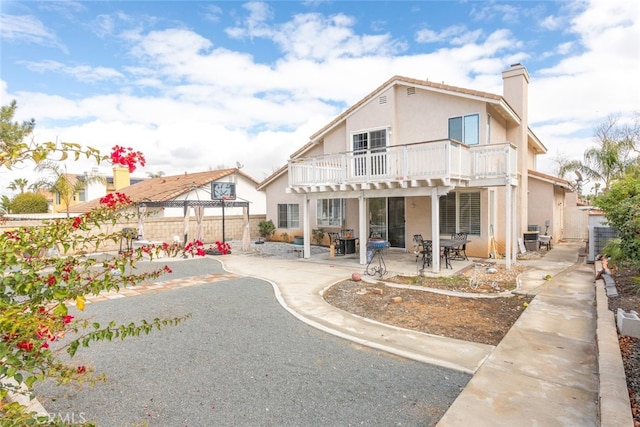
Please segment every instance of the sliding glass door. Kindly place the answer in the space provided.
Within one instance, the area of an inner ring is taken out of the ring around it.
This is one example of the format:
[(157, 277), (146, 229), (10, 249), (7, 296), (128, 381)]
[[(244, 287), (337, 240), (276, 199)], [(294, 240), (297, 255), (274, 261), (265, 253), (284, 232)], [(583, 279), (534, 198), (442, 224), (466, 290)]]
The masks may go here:
[(374, 198), (368, 199), (369, 235), (370, 238), (381, 238), (389, 241), (390, 247), (405, 248), (405, 201), (404, 197), (393, 197), (391, 198)]

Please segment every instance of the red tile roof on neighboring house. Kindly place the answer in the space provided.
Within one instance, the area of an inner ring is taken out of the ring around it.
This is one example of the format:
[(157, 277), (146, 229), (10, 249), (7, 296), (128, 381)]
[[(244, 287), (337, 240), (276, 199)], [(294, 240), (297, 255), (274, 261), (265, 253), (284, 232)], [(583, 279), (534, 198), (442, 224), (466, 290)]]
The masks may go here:
[[(121, 189), (117, 192), (127, 195), (134, 202), (146, 201), (155, 202), (160, 202), (172, 200), (181, 195), (212, 182), (233, 174), (239, 174), (253, 182), (257, 185), (259, 183), (238, 169), (233, 168), (213, 171), (194, 173), (185, 173), (181, 175), (168, 176), (146, 179), (142, 181)], [(99, 200), (93, 200), (70, 207), (70, 212), (87, 212), (99, 206)]]

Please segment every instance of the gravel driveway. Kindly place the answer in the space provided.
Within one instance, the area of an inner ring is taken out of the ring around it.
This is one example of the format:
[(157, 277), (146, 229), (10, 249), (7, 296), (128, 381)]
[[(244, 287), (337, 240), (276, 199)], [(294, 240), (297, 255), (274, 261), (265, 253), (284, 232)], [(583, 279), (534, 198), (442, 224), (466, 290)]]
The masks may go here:
[[(96, 343), (88, 349), (81, 349), (73, 360), (74, 364), (91, 366), (107, 375), (107, 382), (79, 388), (44, 383), (36, 387), (37, 396), (50, 414), (77, 421), (90, 420), (101, 426), (344, 426), (354, 425), (375, 426), (430, 426), (435, 424), (470, 379), (470, 375), (408, 360), (357, 345), (314, 329), (294, 318), (276, 302), (271, 284), (254, 278), (239, 278), (183, 288), (89, 304), (83, 315), (104, 322), (115, 319), (123, 323), (158, 317), (171, 317), (191, 313), (192, 317), (183, 323), (145, 336), (112, 343)], [(223, 272), (215, 258), (193, 260), (166, 262), (175, 271), (165, 279)]]

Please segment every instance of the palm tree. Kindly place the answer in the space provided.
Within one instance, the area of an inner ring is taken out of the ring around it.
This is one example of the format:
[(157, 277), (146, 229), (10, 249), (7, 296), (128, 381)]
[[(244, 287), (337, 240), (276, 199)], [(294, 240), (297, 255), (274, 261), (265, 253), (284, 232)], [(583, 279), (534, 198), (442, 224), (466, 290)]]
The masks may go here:
[(11, 213), (11, 200), (8, 196), (4, 195), (0, 198), (0, 215), (3, 215)]
[(637, 163), (636, 151), (638, 142), (636, 137), (629, 133), (631, 129), (618, 126), (616, 118), (611, 117), (596, 128), (595, 137), (598, 146), (587, 149), (584, 153), (584, 161), (574, 160), (564, 163), (559, 170), (559, 176), (564, 177), (569, 172), (574, 171), (582, 180), (582, 176), (589, 180), (603, 184), (602, 190), (606, 192), (610, 187), (611, 183), (617, 179), (621, 178), (629, 167)]
[(19, 190), (21, 194), (23, 194), (25, 189), (28, 185), (28, 180), (24, 178), (17, 178), (15, 179), (9, 183), (8, 188), (9, 189), (13, 191)]
[(33, 184), (34, 188), (44, 189), (59, 197), (60, 201), (65, 207), (67, 217), (71, 216), (69, 211), (72, 202), (76, 194), (85, 189), (87, 185), (93, 182), (104, 182), (104, 178), (97, 175), (85, 175), (81, 180), (67, 173), (66, 165), (53, 161), (45, 161), (37, 164), (36, 171), (47, 171), (51, 173), (51, 177), (42, 179)]

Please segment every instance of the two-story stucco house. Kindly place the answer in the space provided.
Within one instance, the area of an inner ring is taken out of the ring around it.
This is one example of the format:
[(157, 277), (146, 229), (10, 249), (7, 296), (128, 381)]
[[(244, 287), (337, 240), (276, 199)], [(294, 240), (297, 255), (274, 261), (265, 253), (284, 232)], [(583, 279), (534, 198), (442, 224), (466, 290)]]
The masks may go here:
[[(306, 144), (290, 156), (288, 164), (260, 183), (267, 196), (267, 218), (273, 219), (279, 231), (298, 232), (304, 236), (304, 257), (310, 257), (311, 229), (352, 229), (362, 248), (372, 235), (387, 240), (391, 249), (411, 250), (413, 234), (419, 234), (433, 242), (433, 272), (439, 271), (439, 242), (455, 232), (466, 232), (470, 241), (465, 249), (469, 256), (488, 257), (497, 248), (509, 264), (517, 252), (518, 241), (528, 229), (530, 206), (535, 205), (536, 218), (546, 218), (560, 231), (557, 199), (543, 195), (562, 193), (568, 186), (565, 180), (542, 180), (540, 175), (529, 177), (529, 170), (535, 171), (537, 155), (547, 153), (545, 147), (528, 126), (528, 97), (529, 75), (523, 65), (515, 64), (502, 73), (504, 94), (499, 95), (398, 76), (390, 79), (314, 134)], [(530, 194), (530, 179), (536, 179), (536, 194)], [(359, 263), (366, 264), (366, 251), (360, 251)]]

